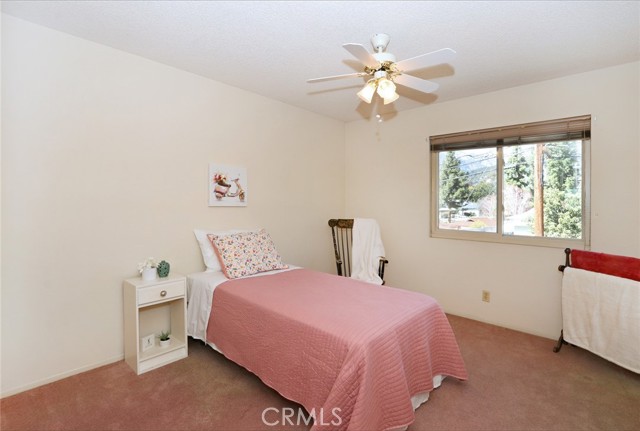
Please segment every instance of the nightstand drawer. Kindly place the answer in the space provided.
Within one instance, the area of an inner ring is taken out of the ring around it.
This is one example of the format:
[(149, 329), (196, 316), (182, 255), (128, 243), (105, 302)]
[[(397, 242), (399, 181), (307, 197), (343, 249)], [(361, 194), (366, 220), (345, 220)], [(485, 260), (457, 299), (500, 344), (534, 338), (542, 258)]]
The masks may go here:
[(184, 281), (179, 281), (170, 283), (143, 288), (138, 289), (138, 305), (143, 305), (154, 302), (167, 300), (176, 297), (184, 296), (186, 290)]

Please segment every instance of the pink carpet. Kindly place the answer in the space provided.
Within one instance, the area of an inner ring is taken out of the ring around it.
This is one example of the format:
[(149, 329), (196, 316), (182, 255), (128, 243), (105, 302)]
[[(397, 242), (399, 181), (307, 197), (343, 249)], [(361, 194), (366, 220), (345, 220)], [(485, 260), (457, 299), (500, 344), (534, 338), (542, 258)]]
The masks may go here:
[[(408, 431), (430, 430), (640, 430), (640, 376), (578, 348), (565, 345), (559, 353), (552, 353), (554, 341), (455, 316), (449, 316), (469, 372), (467, 383), (448, 378), (416, 412), (416, 419)], [(256, 377), (199, 342), (190, 340), (188, 358), (138, 376), (122, 361), (0, 400), (0, 428), (4, 431), (21, 430), (305, 430), (311, 428), (302, 422), (300, 426), (285, 424), (270, 426), (262, 423), (264, 409), (271, 408), (264, 417), (272, 423), (278, 414), (298, 411), (298, 406), (267, 387)]]

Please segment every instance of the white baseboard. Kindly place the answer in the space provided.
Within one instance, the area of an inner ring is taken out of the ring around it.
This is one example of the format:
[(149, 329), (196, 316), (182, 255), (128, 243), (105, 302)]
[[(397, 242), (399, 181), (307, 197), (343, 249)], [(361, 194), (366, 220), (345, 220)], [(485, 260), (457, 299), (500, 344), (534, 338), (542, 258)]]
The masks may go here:
[(124, 353), (101, 362), (85, 366), (49, 377), (17, 388), (11, 388), (7, 390), (3, 388), (0, 394), (0, 398), (7, 397), (13, 395), (53, 382), (100, 367), (124, 360)]

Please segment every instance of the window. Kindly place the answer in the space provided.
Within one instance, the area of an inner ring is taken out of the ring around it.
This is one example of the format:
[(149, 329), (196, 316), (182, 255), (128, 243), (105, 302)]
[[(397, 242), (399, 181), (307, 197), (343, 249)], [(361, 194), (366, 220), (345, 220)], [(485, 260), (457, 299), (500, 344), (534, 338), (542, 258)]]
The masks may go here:
[(453, 238), (562, 247), (589, 246), (589, 171), (590, 115), (572, 118), (430, 137), (432, 160), (432, 213), (431, 234), (435, 237)]

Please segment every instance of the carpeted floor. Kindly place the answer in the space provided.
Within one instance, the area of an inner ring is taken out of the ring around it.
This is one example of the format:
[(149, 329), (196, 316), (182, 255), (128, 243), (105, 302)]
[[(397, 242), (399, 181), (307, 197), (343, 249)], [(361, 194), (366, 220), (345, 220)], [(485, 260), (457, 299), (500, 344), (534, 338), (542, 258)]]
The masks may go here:
[[(408, 431), (429, 430), (640, 430), (640, 375), (630, 372), (581, 349), (565, 345), (558, 354), (552, 352), (554, 341), (451, 315), (450, 320), (458, 339), (470, 378), (465, 383), (448, 378), (416, 412), (416, 419)], [(271, 408), (264, 416), (272, 424), (281, 413), (298, 415), (298, 405), (282, 398), (253, 375), (199, 342), (190, 340), (188, 358), (138, 376), (122, 361), (3, 399), (0, 403), (0, 427), (3, 431), (20, 430), (305, 430), (310, 428), (301, 421), (299, 426), (284, 425), (281, 417), (276, 427), (262, 422), (264, 409)]]

